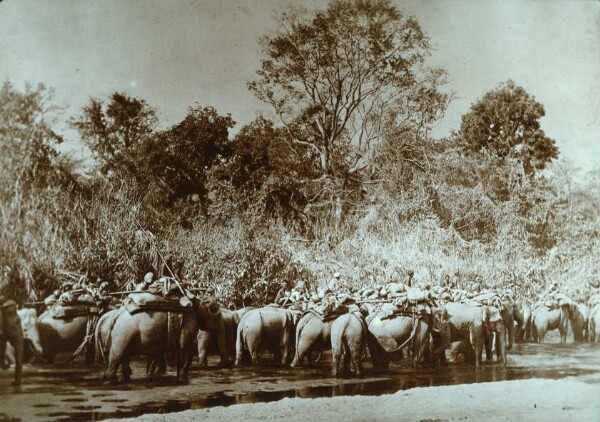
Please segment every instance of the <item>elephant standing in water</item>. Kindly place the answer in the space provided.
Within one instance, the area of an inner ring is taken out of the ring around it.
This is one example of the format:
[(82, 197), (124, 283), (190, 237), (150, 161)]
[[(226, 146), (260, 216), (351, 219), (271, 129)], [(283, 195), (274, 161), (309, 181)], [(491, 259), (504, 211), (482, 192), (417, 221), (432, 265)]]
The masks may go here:
[(475, 366), (480, 367), (482, 363), (482, 355), (485, 344), (486, 338), (493, 333), (497, 336), (497, 347), (499, 354), (499, 360), (506, 366), (505, 330), (505, 326), (499, 310), (493, 306), (475, 306), (457, 303), (448, 303), (445, 306), (450, 322), (451, 342), (462, 341), (468, 341), (473, 349), (475, 357)]
[[(61, 319), (57, 319), (53, 317), (50, 311), (46, 311), (39, 316), (37, 323), (42, 352), (42, 358), (48, 362), (53, 363), (59, 353), (70, 352), (75, 352), (82, 344), (85, 340), (88, 328), (88, 323), (90, 316), (78, 316), (71, 318)], [(93, 362), (93, 350), (91, 347), (86, 355), (86, 361), (89, 363)]]
[(197, 336), (198, 348), (198, 358), (201, 366), (207, 367), (207, 356), (209, 351), (219, 353), (221, 359), (220, 366), (227, 366), (235, 360), (236, 352), (236, 345), (237, 327), (244, 314), (255, 308), (251, 307), (248, 307), (237, 310), (230, 310), (224, 309), (221, 311), (222, 315), (223, 326), (213, 327), (212, 331), (200, 329)]
[[(121, 368), (123, 382), (129, 382), (131, 373), (129, 362), (132, 357), (143, 355), (149, 357), (151, 361), (164, 362), (165, 357), (169, 351), (169, 336), (174, 334), (172, 329), (169, 334), (169, 313), (164, 311), (143, 311), (131, 314), (123, 307), (104, 315), (98, 322), (95, 335), (97, 352), (108, 365), (104, 375), (105, 380), (112, 382), (117, 382), (117, 370)], [(195, 340), (199, 329), (210, 329), (223, 325), (222, 315), (216, 302), (211, 302), (194, 300), (191, 309), (182, 314), (180, 327), (174, 340), (177, 348), (177, 380), (182, 382), (188, 380), (189, 370), (194, 353)]]
[[(515, 335), (514, 316), (514, 304), (510, 301), (503, 299), (497, 306), (504, 328), (502, 329), (499, 325), (489, 321), (486, 325), (485, 338), (486, 360), (493, 360), (493, 349), (495, 348), (498, 361), (500, 361), (506, 364), (506, 352), (512, 349)], [(490, 327), (495, 326), (494, 329)]]
[(412, 343), (413, 355), (413, 366), (419, 365), (427, 350), (433, 321), (432, 315), (427, 313), (422, 313), (411, 316), (399, 314), (388, 318), (385, 312), (380, 310), (376, 310), (368, 316), (367, 320), (368, 336), (368, 345), (372, 358), (373, 368), (378, 369), (387, 369), (389, 366), (390, 353), (400, 352), (401, 349)]
[(238, 326), (236, 345), (236, 365), (241, 365), (246, 349), (250, 355), (252, 366), (257, 365), (262, 351), (267, 350), (274, 354), (274, 359), (283, 365), (287, 365), (292, 354), (295, 336), (295, 328), (301, 312), (272, 307), (264, 307), (249, 311), (242, 318)]
[(600, 305), (596, 305), (591, 308), (589, 315), (588, 330), (589, 340), (594, 343), (600, 342)]
[(573, 302), (570, 308), (570, 321), (572, 329), (575, 342), (587, 341), (589, 334), (588, 330), (589, 312), (587, 305)]
[(571, 302), (567, 300), (561, 300), (557, 308), (551, 309), (543, 305), (536, 308), (532, 314), (532, 333), (534, 342), (539, 343), (543, 343), (547, 331), (557, 329), (560, 331), (561, 343), (565, 343), (567, 338), (568, 326), (569, 320), (571, 316)]
[(296, 328), (296, 342), (294, 359), (291, 364), (292, 367), (301, 366), (305, 357), (309, 357), (311, 352), (320, 352), (331, 349), (331, 330), (334, 319), (330, 319), (326, 321), (321, 318), (313, 312), (306, 312), (299, 321)]
[(340, 367), (345, 368), (349, 359), (350, 360), (357, 377), (362, 377), (363, 372), (362, 361), (362, 357), (366, 354), (367, 336), (367, 327), (362, 314), (358, 312), (351, 312), (342, 315), (335, 319), (331, 325), (330, 330), (331, 336), (332, 356), (333, 360), (332, 365), (332, 376), (336, 377), (340, 377)]
[(24, 356), (24, 349), (25, 345), (23, 331), (20, 318), (17, 312), (16, 303), (11, 300), (6, 301), (2, 300), (0, 304), (0, 366), (7, 370), (6, 359), (6, 350), (7, 342), (11, 344), (14, 348), (15, 374), (13, 385), (20, 385), (22, 380), (22, 368)]
[(531, 337), (531, 323), (532, 315), (531, 310), (528, 305), (523, 302), (514, 306), (513, 313), (513, 318), (517, 325), (516, 327), (515, 340), (517, 343), (521, 343), (530, 341)]

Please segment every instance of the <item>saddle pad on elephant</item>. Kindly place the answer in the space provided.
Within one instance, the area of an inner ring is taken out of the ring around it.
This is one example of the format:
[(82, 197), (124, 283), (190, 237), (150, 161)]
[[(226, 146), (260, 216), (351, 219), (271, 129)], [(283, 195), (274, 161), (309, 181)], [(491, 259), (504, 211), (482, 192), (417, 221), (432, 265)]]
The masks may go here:
[(486, 293), (480, 294), (472, 298), (472, 301), (477, 302), (482, 305), (495, 306), (502, 309), (503, 303), (501, 297), (497, 293), (493, 292)]
[(52, 307), (49, 312), (53, 319), (67, 319), (84, 316), (97, 315), (99, 314), (99, 308), (82, 304), (74, 305), (63, 305), (59, 304)]
[(305, 312), (305, 313), (310, 313), (314, 315), (324, 322), (328, 322), (335, 319), (340, 316), (349, 312), (349, 307), (345, 305), (342, 305), (335, 308), (330, 308), (320, 305), (316, 307)]
[(184, 296), (180, 297), (171, 298), (158, 295), (147, 292), (138, 292), (140, 293), (131, 294), (125, 299), (124, 304), (125, 309), (132, 315), (139, 312), (159, 311), (170, 312), (189, 312), (193, 310), (192, 303), (190, 299)]
[(414, 304), (408, 302), (404, 302), (400, 304), (386, 303), (381, 306), (380, 310), (383, 314), (380, 319), (389, 319), (400, 316), (409, 317), (419, 317), (423, 314), (431, 314), (431, 308), (429, 304), (425, 302)]

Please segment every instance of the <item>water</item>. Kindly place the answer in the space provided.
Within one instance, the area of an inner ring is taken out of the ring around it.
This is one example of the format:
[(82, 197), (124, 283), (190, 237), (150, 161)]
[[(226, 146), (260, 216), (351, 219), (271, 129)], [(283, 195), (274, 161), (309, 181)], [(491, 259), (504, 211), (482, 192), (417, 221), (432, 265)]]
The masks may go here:
[[(107, 386), (101, 383), (101, 368), (89, 368), (78, 362), (63, 366), (39, 365), (27, 365), (25, 369), (24, 385), (18, 388), (10, 387), (10, 373), (0, 372), (0, 420), (17, 420), (36, 421), (49, 420), (72, 421), (100, 420), (108, 418), (133, 417), (148, 413), (164, 413), (245, 403), (267, 402), (296, 397), (304, 398), (329, 397), (344, 395), (379, 395), (419, 387), (538, 378), (559, 379), (569, 377), (577, 377), (587, 382), (600, 382), (600, 348), (590, 344), (534, 344), (516, 345), (509, 355), (509, 363), (506, 368), (491, 362), (478, 371), (468, 364), (454, 363), (444, 369), (412, 369), (407, 361), (396, 361), (389, 371), (374, 373), (366, 363), (366, 378), (359, 380), (350, 378), (337, 380), (330, 377), (329, 355), (325, 355), (323, 363), (311, 368), (278, 368), (267, 363), (257, 368), (203, 369), (193, 368), (189, 385), (178, 385), (172, 372), (165, 377), (150, 379), (145, 375), (145, 363), (133, 363), (133, 379), (129, 385)], [(208, 364), (215, 365), (217, 360), (213, 359)]]

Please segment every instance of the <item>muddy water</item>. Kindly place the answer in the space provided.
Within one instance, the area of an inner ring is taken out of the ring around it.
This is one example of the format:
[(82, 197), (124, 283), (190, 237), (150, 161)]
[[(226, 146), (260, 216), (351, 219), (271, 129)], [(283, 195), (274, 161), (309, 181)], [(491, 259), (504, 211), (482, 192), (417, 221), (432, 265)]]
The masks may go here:
[[(258, 368), (205, 369), (193, 368), (191, 382), (186, 385), (178, 385), (172, 372), (162, 378), (148, 379), (145, 375), (145, 365), (138, 363), (133, 365), (133, 380), (130, 385), (106, 386), (101, 383), (101, 368), (88, 368), (82, 363), (75, 362), (67, 366), (26, 365), (24, 385), (18, 388), (10, 387), (10, 372), (0, 372), (0, 420), (19, 420), (29, 421), (52, 420), (76, 421), (138, 416), (147, 413), (164, 413), (192, 409), (246, 403), (275, 401), (288, 397), (312, 398), (345, 395), (380, 395), (417, 387), (538, 378), (556, 378), (575, 377), (591, 383), (600, 382), (600, 349), (592, 344), (534, 344), (516, 345), (509, 355), (509, 365), (505, 367), (487, 363), (479, 372), (467, 364), (456, 363), (438, 370), (426, 369), (413, 370), (407, 361), (397, 361), (388, 372), (374, 373), (367, 364), (366, 378), (360, 380), (352, 379), (335, 380), (330, 377), (329, 355), (325, 355), (323, 362), (312, 368), (284, 369), (265, 364)], [(208, 364), (217, 364), (215, 359)]]

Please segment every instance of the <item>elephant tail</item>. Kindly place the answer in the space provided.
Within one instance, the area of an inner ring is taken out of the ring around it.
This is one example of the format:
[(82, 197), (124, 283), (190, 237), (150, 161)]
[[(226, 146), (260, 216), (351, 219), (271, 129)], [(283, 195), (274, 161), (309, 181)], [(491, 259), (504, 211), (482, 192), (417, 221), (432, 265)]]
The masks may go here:
[(240, 320), (240, 322), (237, 329), (236, 336), (236, 364), (240, 366), (242, 362), (241, 362), (244, 350), (243, 331), (243, 326)]

